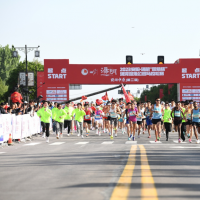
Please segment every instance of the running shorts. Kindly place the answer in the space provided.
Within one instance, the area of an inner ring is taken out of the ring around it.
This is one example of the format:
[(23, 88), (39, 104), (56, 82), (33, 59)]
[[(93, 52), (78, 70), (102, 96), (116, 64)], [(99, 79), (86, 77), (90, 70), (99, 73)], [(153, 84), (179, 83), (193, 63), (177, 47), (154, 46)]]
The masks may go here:
[(121, 118), (120, 117), (119, 122), (123, 122), (123, 119)]
[(192, 125), (198, 127), (200, 127), (200, 122), (192, 122)]
[(174, 120), (174, 125), (178, 125), (182, 124), (182, 120)]
[(142, 121), (137, 121), (137, 124), (140, 125), (142, 124)]
[(91, 120), (84, 120), (84, 123), (91, 124)]
[(161, 125), (163, 125), (163, 121), (161, 121)]
[(186, 125), (192, 125), (192, 120), (187, 119)]
[(154, 124), (158, 124), (156, 123), (161, 122), (161, 119), (152, 119), (152, 123)]
[(146, 118), (143, 118), (142, 121), (146, 120)]
[(114, 123), (115, 128), (117, 126), (118, 118), (111, 118), (110, 116), (110, 123), (113, 124)]
[(148, 118), (146, 120), (147, 126), (152, 125), (152, 120)]

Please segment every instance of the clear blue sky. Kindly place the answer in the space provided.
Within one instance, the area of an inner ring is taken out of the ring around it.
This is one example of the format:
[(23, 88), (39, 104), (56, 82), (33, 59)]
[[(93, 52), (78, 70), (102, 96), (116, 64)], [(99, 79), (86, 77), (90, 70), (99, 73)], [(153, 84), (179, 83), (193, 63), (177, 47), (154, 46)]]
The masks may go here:
[[(0, 44), (3, 46), (8, 45), (23, 46), (26, 44), (29, 46), (36, 46), (40, 45), (41, 55), (40, 60), (49, 59), (69, 59), (72, 64), (121, 64), (125, 63), (125, 55), (133, 55), (134, 63), (156, 63), (157, 55), (165, 55), (165, 63), (172, 63), (179, 58), (198, 58), (200, 46), (200, 14), (199, 10), (200, 6), (200, 0), (122, 0), (56, 0), (36, 0), (32, 1), (28, 0), (0, 0), (0, 25), (1, 29), (0, 34), (1, 39)], [(87, 91), (94, 91), (111, 86), (83, 86), (83, 91), (71, 91), (70, 94), (73, 98), (80, 93), (87, 94)], [(143, 86), (134, 85), (130, 85), (126, 87), (134, 93)], [(122, 97), (117, 95), (117, 91), (113, 91), (108, 93), (110, 97)], [(28, 58), (31, 62), (33, 59), (33, 52), (29, 52)], [(24, 58), (23, 53), (19, 53), (23, 60)], [(97, 98), (102, 97), (100, 94)]]

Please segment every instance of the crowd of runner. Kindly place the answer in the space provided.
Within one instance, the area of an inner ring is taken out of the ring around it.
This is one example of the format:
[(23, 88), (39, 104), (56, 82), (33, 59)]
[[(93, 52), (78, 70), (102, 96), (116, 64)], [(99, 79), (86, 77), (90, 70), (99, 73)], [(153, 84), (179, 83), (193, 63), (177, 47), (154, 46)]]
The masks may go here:
[(127, 139), (133, 141), (140, 137), (141, 134), (145, 134), (146, 129), (148, 134), (148, 138), (151, 138), (151, 130), (155, 130), (155, 142), (159, 141), (162, 133), (166, 135), (166, 141), (169, 141), (169, 132), (175, 131), (178, 132), (178, 143), (184, 142), (188, 137), (190, 144), (194, 135), (196, 139), (196, 143), (199, 143), (198, 132), (200, 135), (200, 109), (198, 103), (192, 100), (182, 102), (171, 100), (171, 102), (161, 102), (160, 98), (156, 98), (152, 104), (150, 101), (137, 103), (135, 100), (129, 103), (123, 102), (123, 99), (109, 101), (104, 104), (97, 105), (92, 102), (91, 103), (87, 102), (83, 103), (73, 104), (73, 102), (68, 101), (65, 105), (57, 103), (52, 103), (45, 101), (41, 104), (37, 106), (34, 101), (26, 102), (22, 105), (14, 105), (6, 108), (6, 105), (2, 103), (0, 109), (1, 114), (11, 113), (20, 115), (29, 113), (33, 116), (35, 112), (41, 119), (42, 135), (46, 140), (46, 142), (49, 142), (50, 128), (50, 121), (52, 120), (53, 135), (54, 133), (58, 139), (63, 137), (63, 130), (67, 130), (67, 136), (77, 133), (77, 136), (84, 138), (84, 135), (89, 138), (91, 130), (95, 130), (95, 134), (99, 136), (103, 134), (108, 135), (112, 139), (117, 136), (119, 128), (122, 132), (122, 134), (127, 134)]

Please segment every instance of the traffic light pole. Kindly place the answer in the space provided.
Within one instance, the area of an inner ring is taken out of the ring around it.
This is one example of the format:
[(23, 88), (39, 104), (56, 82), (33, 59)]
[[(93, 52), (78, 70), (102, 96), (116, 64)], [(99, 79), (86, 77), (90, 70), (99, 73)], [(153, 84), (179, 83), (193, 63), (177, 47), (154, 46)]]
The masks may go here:
[(28, 75), (27, 62), (27, 45), (25, 45), (25, 50), (26, 64), (26, 90), (27, 88), (26, 95), (26, 101), (28, 101)]

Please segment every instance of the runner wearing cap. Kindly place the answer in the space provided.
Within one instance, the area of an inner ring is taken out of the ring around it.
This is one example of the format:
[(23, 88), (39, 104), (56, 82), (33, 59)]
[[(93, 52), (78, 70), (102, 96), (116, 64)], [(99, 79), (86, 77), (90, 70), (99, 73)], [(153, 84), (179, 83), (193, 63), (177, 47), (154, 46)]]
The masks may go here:
[(95, 124), (96, 134), (100, 136), (101, 136), (101, 130), (103, 127), (103, 119), (102, 121), (103, 112), (104, 111), (100, 110), (100, 106), (96, 106), (95, 117), (94, 115), (95, 119)]

